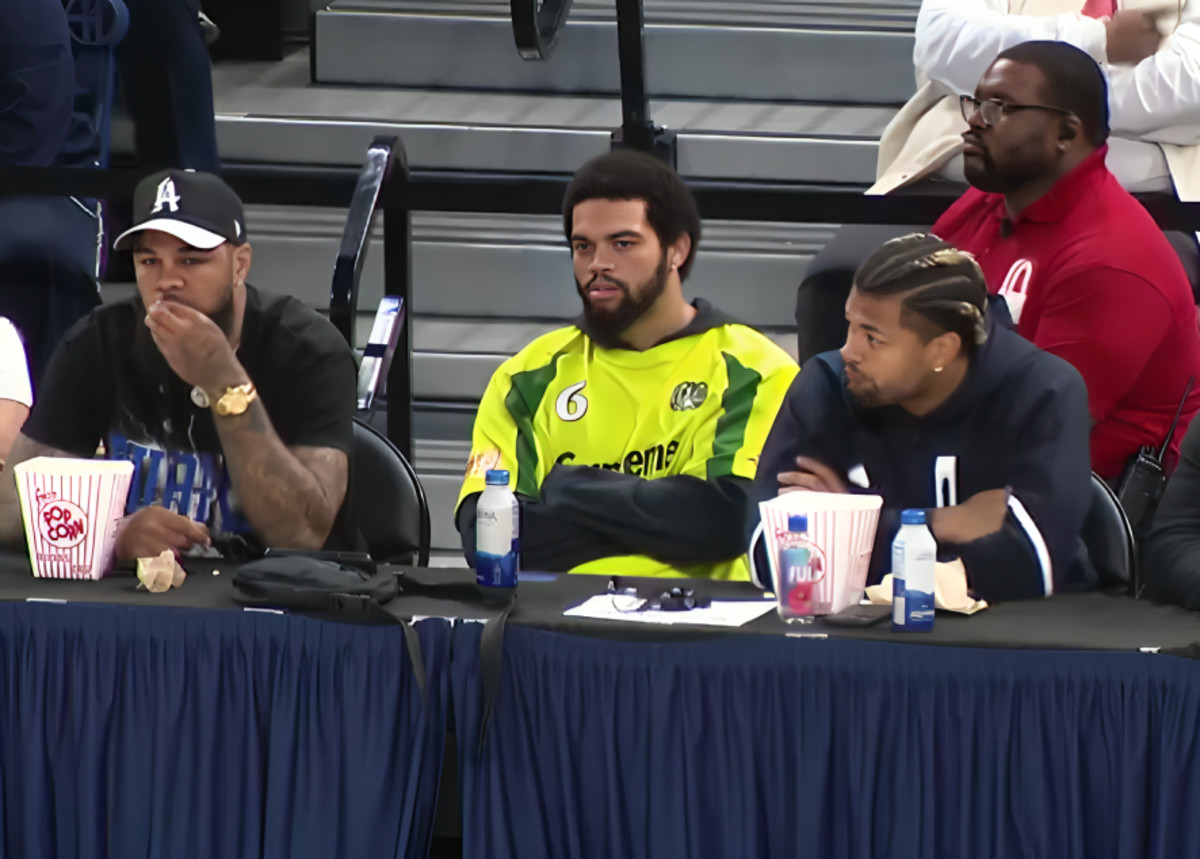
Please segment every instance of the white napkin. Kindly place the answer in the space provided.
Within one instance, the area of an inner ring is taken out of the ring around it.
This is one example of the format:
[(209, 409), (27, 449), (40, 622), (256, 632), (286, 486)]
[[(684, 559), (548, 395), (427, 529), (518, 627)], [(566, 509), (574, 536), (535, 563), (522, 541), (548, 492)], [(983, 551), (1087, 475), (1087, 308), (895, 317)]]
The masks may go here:
[[(987, 601), (972, 599), (968, 593), (965, 569), (961, 559), (948, 563), (936, 563), (935, 568), (935, 608), (970, 615), (987, 608)], [(893, 587), (891, 574), (886, 574), (880, 584), (866, 588), (865, 594), (870, 603), (889, 606), (892, 602)]]
[(155, 557), (137, 559), (137, 576), (142, 587), (153, 593), (160, 593), (181, 585), (186, 577), (186, 573), (176, 560), (172, 550), (167, 549)]

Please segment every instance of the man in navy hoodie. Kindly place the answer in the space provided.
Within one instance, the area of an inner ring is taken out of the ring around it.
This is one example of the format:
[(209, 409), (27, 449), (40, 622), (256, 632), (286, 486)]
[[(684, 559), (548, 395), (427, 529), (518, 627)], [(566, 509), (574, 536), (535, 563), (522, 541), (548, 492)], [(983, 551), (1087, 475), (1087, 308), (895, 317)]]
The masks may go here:
[(788, 393), (761, 456), (754, 488), (758, 501), (795, 489), (836, 492), (865, 491), (883, 495), (884, 506), (872, 556), (870, 581), (876, 582), (890, 569), (890, 547), (903, 508), (926, 508), (941, 558), (960, 557), (974, 594), (990, 601), (1026, 598), (1089, 587), (1094, 579), (1079, 535), (1090, 498), (1088, 394), (1080, 374), (1065, 361), (1040, 350), (1003, 326), (986, 326), (987, 286), (975, 260), (931, 235), (914, 234), (886, 242), (859, 270), (845, 308), (850, 330), (842, 351), (822, 353), (807, 362)]

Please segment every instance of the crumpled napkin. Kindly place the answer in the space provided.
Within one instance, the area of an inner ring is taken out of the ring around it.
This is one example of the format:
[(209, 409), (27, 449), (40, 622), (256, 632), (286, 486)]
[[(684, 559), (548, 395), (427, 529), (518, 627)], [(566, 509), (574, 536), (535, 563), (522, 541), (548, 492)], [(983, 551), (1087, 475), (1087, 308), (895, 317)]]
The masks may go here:
[(172, 550), (167, 549), (155, 557), (137, 559), (137, 576), (141, 586), (153, 593), (160, 593), (181, 585), (186, 577), (186, 573), (178, 563)]
[[(965, 568), (961, 560), (956, 560), (949, 563), (935, 563), (935, 608), (970, 615), (988, 608), (987, 601), (973, 599), (968, 593)], [(891, 574), (886, 574), (880, 584), (866, 588), (865, 596), (871, 603), (881, 605), (890, 605), (892, 601), (893, 587)]]

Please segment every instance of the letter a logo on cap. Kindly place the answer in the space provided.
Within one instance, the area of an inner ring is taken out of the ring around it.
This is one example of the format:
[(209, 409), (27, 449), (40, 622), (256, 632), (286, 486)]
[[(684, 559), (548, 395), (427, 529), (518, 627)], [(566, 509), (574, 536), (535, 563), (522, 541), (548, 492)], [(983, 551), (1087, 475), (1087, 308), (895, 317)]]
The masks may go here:
[(151, 212), (152, 214), (162, 212), (164, 205), (168, 205), (171, 212), (177, 212), (179, 209), (180, 198), (176, 191), (174, 183), (171, 178), (166, 178), (158, 185), (155, 204)]

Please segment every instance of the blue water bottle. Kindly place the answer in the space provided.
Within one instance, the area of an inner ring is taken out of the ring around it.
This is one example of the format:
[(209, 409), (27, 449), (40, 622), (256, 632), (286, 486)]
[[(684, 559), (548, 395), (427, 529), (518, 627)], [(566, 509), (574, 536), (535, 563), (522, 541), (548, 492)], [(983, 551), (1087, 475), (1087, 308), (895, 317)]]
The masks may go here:
[(485, 479), (486, 486), (478, 501), (476, 513), (476, 571), (478, 585), (490, 587), (516, 587), (519, 564), (520, 540), (520, 514), (518, 501), (509, 487), (509, 471), (501, 469), (487, 471)]

